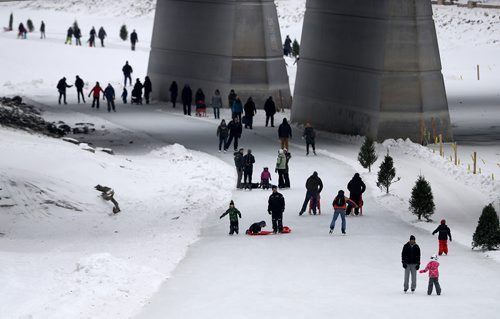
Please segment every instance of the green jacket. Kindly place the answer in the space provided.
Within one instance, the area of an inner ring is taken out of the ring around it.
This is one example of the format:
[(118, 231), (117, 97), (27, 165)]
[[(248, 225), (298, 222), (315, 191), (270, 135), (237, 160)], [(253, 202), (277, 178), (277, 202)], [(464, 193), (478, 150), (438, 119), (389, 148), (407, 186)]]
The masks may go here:
[(277, 159), (276, 168), (277, 169), (283, 170), (287, 168), (287, 162), (285, 154), (279, 154)]
[(238, 220), (238, 215), (240, 219), (241, 218), (241, 214), (239, 210), (235, 208), (229, 208), (227, 211), (220, 216), (220, 219), (229, 214), (230, 221), (233, 222)]

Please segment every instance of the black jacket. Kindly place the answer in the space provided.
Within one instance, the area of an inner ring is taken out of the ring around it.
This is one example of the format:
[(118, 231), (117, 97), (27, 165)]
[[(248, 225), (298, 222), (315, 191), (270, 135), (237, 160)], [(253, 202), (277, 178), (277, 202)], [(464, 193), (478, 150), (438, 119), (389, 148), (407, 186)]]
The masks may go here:
[(247, 101), (244, 106), (244, 109), (245, 117), (253, 117), (256, 113), (256, 107), (254, 102), (252, 101)]
[(75, 82), (75, 86), (78, 90), (82, 90), (84, 86), (84, 82), (81, 78), (77, 78)]
[(274, 101), (270, 98), (268, 98), (265, 103), (264, 108), (265, 112), (267, 116), (271, 116), (275, 114), (276, 113), (276, 109)]
[(283, 119), (283, 121), (280, 125), (278, 129), (278, 134), (279, 138), (291, 138), (292, 136), (292, 132), (291, 128), (286, 119)]
[(152, 92), (152, 83), (150, 79), (148, 78), (146, 79), (145, 80), (145, 81), (143, 85), (144, 91), (146, 93)]
[(130, 75), (133, 71), (132, 67), (129, 64), (125, 64), (122, 69), (122, 71), (124, 74), (125, 75)]
[(241, 170), (243, 169), (243, 155), (240, 151), (234, 153), (234, 160), (236, 169)]
[(315, 132), (313, 128), (311, 127), (306, 127), (304, 130), (303, 136), (305, 139), (306, 143), (310, 144), (314, 144), (315, 142)]
[(262, 229), (262, 226), (261, 228), (260, 222), (258, 222), (253, 224), (249, 227), (248, 231), (251, 233), (255, 234), (259, 233)]
[(171, 96), (172, 99), (177, 98), (178, 94), (178, 87), (176, 82), (172, 82), (172, 83), (169, 89)]
[(452, 239), (451, 232), (448, 226), (446, 225), (441, 224), (432, 232), (433, 236), (435, 233), (439, 233), (438, 238), (440, 240), (448, 240), (448, 237), (451, 241)]
[(181, 98), (183, 102), (183, 103), (190, 104), (191, 104), (192, 100), (192, 91), (190, 87), (188, 85), (187, 87), (185, 86), (182, 91), (181, 94)]
[(241, 137), (242, 131), (242, 126), (240, 122), (237, 123), (233, 120), (228, 123), (229, 134), (232, 136), (235, 136), (239, 138)]
[(323, 188), (323, 184), (321, 179), (320, 179), (318, 175), (314, 174), (307, 179), (306, 184), (306, 189), (311, 192), (316, 194), (321, 192)]
[(253, 165), (255, 162), (255, 157), (250, 153), (251, 154), (246, 154), (243, 158), (243, 169), (246, 171), (252, 171), (253, 169)]
[(350, 197), (358, 197), (363, 193), (364, 193), (366, 189), (366, 185), (365, 184), (360, 177), (353, 177), (349, 183), (348, 183), (347, 187), (350, 192)]
[(402, 263), (405, 264), (415, 264), (419, 265), (420, 263), (420, 259), (421, 255), (420, 250), (418, 244), (414, 244), (412, 247), (408, 241), (404, 246), (402, 252)]
[(278, 192), (274, 193), (273, 193), (269, 196), (268, 205), (268, 212), (276, 213), (280, 213), (284, 212), (285, 208), (285, 201), (283, 195)]

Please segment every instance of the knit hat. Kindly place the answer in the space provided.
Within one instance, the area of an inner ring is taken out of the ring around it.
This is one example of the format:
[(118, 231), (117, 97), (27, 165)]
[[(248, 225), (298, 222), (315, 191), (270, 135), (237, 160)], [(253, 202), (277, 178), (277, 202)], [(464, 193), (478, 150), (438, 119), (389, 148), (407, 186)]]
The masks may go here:
[(233, 205), (234, 207), (234, 201), (232, 199), (229, 204), (229, 205)]
[(429, 258), (432, 260), (438, 260), (438, 256), (435, 254), (434, 254)]
[(283, 154), (284, 152), (283, 148), (282, 150), (281, 148), (279, 151), (279, 154)]
[(410, 238), (410, 240), (415, 240), (416, 239), (414, 235), (411, 235)]
[(443, 225), (446, 224), (446, 220), (444, 219), (442, 219), (440, 223)]
[(265, 221), (261, 221), (260, 223), (259, 221), (259, 225), (262, 227), (265, 227), (266, 226), (266, 222)]

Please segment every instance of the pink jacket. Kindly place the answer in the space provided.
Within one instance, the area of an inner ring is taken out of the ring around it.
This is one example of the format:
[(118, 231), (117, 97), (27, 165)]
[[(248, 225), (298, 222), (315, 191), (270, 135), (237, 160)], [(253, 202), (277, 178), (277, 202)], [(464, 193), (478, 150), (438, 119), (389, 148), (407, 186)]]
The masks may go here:
[(427, 265), (425, 269), (419, 271), (422, 273), (429, 271), (429, 277), (432, 278), (438, 278), (439, 276), (439, 272), (438, 268), (440, 264), (436, 261), (435, 260), (431, 260)]
[(269, 171), (263, 171), (261, 174), (261, 180), (271, 180), (271, 175)]

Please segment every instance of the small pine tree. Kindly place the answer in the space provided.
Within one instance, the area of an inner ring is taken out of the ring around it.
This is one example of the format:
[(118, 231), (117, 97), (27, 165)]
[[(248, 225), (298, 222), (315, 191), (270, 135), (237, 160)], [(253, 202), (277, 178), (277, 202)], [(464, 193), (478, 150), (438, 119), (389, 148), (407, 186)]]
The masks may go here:
[(422, 216), (428, 221), (430, 221), (430, 216), (434, 213), (435, 209), (435, 205), (433, 200), (433, 196), (431, 187), (429, 183), (423, 176), (419, 176), (412, 190), (412, 194), (409, 202), (410, 206), (410, 210), (413, 214), (417, 215), (420, 221)]
[(369, 169), (369, 172), (371, 172), (371, 165), (374, 164), (378, 157), (377, 156), (375, 152), (375, 146), (374, 141), (370, 137), (366, 136), (363, 144), (360, 149), (360, 151), (358, 155), (358, 160), (363, 167)]
[(9, 19), (9, 30), (12, 31), (13, 29), (13, 13), (11, 13)]
[(400, 180), (399, 176), (398, 179), (394, 181), (396, 175), (396, 171), (393, 164), (393, 160), (392, 157), (387, 154), (384, 159), (380, 166), (380, 170), (378, 173), (378, 179), (376, 185), (382, 190), (386, 189), (386, 193), (389, 193), (389, 189), (392, 184)]
[(300, 46), (297, 40), (295, 38), (292, 45), (292, 56), (296, 58), (297, 57), (299, 56), (300, 52)]
[(483, 249), (492, 250), (496, 249), (499, 244), (500, 246), (500, 225), (498, 216), (491, 202), (489, 205), (484, 207), (481, 215), (479, 219), (477, 228), (473, 236), (472, 248), (480, 247)]
[(120, 38), (124, 41), (126, 41), (128, 37), (128, 31), (126, 26), (125, 24), (121, 26), (120, 31), (120, 35), (119, 33)]
[(28, 19), (27, 22), (27, 27), (29, 32), (33, 32), (35, 28), (31, 19)]

